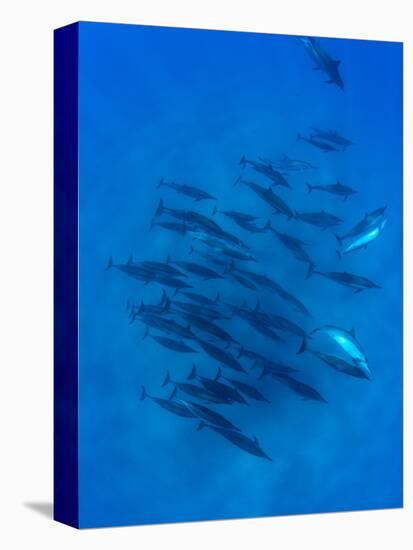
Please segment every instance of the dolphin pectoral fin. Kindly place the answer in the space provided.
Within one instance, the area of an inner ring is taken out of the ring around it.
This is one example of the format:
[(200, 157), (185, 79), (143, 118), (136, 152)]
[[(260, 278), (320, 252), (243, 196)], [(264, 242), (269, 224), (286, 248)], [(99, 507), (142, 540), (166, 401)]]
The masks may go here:
[[(170, 375), (169, 370), (167, 370), (164, 381), (163, 382), (161, 386), (163, 387), (170, 383), (171, 379), (170, 380)], [(176, 390), (176, 387), (175, 388)]]
[(296, 351), (296, 355), (299, 355), (303, 353), (307, 350), (307, 346), (306, 337), (304, 334), (301, 345), (297, 352)]
[(330, 79), (328, 80), (326, 80), (325, 83), (330, 84), (334, 84), (334, 81)]
[(308, 272), (307, 270), (306, 279), (307, 280), (313, 275), (314, 271), (314, 267), (315, 267), (313, 263), (309, 263)]
[(147, 397), (147, 393), (145, 388), (146, 387), (142, 385), (141, 388), (141, 392), (140, 399), (141, 401), (145, 399)]
[(201, 420), (198, 425), (197, 427), (197, 431), (198, 431), (202, 430), (205, 426), (206, 425), (204, 421), (202, 420)]
[(196, 370), (196, 366), (197, 365), (193, 364), (191, 371), (187, 377), (187, 380), (191, 380), (195, 378), (197, 374)]
[(112, 256), (110, 256), (106, 267), (105, 270), (106, 271), (110, 269), (113, 265), (113, 260)]
[(357, 288), (359, 289), (354, 290), (354, 294), (360, 293), (365, 289), (361, 288)]

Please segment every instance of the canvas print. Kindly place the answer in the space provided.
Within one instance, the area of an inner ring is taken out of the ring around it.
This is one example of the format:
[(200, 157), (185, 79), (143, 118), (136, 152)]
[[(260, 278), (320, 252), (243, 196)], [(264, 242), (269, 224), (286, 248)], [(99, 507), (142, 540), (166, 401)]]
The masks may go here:
[[(57, 353), (64, 349), (65, 377), (57, 356), (56, 518), (81, 528), (391, 508), (402, 507), (402, 44), (389, 42), (107, 24), (81, 23), (56, 32), (56, 101), (70, 118), (62, 119), (67, 136), (60, 135), (57, 111), (57, 143), (72, 140), (72, 161), (57, 149), (55, 165), (71, 161), (73, 179), (66, 168), (56, 175), (57, 199), (66, 192), (57, 222), (56, 272), (63, 282), (58, 289), (57, 318), (68, 308), (74, 313), (57, 336)], [(69, 398), (60, 400), (58, 391), (72, 391)], [(72, 76), (59, 88), (69, 69)]]

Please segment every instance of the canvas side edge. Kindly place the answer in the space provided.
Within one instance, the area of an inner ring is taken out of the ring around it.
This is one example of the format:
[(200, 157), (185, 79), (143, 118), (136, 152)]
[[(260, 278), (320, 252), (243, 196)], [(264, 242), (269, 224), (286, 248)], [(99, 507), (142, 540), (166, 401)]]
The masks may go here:
[(77, 23), (59, 29), (54, 32), (54, 520), (79, 528), (78, 411), (78, 76), (79, 26)]

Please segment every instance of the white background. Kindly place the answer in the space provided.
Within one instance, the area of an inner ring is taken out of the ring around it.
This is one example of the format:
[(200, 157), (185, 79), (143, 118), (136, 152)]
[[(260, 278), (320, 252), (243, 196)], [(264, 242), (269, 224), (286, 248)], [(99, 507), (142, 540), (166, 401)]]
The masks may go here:
[[(16, 0), (0, 7), (0, 251), (1, 265), (0, 278), (0, 545), (7, 550), (33, 548), (137, 548), (224, 548), (311, 548), (335, 550), (352, 548), (399, 549), (411, 548), (413, 517), (412, 490), (412, 410), (411, 341), (412, 337), (411, 248), (412, 166), (412, 49), (413, 25), (408, 0), (385, 2), (369, 0), (252, 1), (232, 0), (150, 0), (144, 3), (134, 0), (52, 0), (26, 1)], [(405, 504), (404, 510), (336, 514), (237, 521), (78, 531), (51, 521), (47, 514), (52, 498), (52, 143), (52, 29), (77, 20), (91, 20), (284, 33), (405, 41), (405, 151), (409, 153), (405, 159)]]

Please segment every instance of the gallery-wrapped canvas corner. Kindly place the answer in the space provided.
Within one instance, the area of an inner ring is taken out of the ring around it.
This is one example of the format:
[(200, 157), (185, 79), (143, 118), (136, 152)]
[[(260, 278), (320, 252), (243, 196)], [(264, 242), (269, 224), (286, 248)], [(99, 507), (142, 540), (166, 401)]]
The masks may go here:
[(401, 43), (76, 22), (55, 33), (55, 520), (81, 528), (402, 507), (402, 47)]

